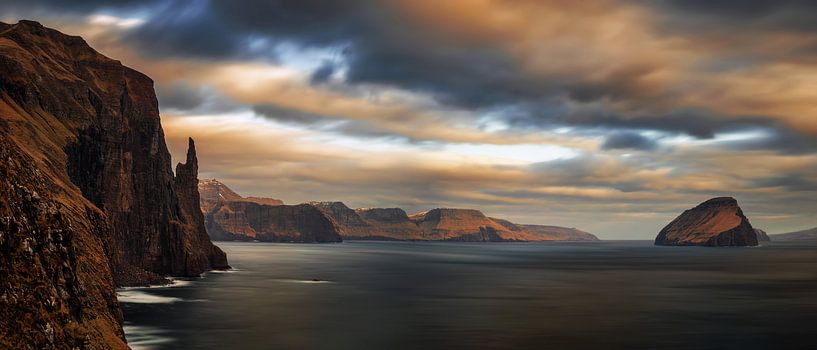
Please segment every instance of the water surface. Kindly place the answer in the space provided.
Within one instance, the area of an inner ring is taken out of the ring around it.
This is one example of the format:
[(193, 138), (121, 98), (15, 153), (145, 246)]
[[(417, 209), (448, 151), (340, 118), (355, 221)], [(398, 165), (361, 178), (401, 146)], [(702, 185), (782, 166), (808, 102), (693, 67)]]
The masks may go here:
[(752, 248), (656, 247), (645, 241), (614, 242), (544, 243), (500, 243), (350, 242), (335, 244), (220, 243), (236, 272), (214, 273), (167, 288), (152, 288), (120, 291), (129, 342), (136, 349), (661, 349), (765, 349), (817, 348), (817, 243), (778, 243)]

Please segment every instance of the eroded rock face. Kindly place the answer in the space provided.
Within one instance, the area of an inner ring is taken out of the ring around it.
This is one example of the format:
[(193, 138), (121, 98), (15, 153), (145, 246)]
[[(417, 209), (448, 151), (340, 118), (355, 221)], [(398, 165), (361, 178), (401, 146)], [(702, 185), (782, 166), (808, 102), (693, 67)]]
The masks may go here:
[(187, 163), (178, 165), (179, 176), (174, 176), (162, 131), (153, 84), (148, 77), (94, 51), (82, 38), (65, 35), (34, 22), (22, 21), (16, 24), (0, 26), (0, 143), (2, 147), (0, 196), (0, 251), (4, 274), (0, 288), (0, 314), (5, 323), (0, 329), (0, 341), (15, 344), (32, 344), (32, 348), (73, 348), (125, 348), (114, 285), (138, 285), (164, 282), (164, 276), (196, 276), (209, 269), (227, 267), (226, 257), (205, 235), (196, 187), (197, 165), (192, 141)]
[(207, 215), (207, 229), (213, 239), (220, 240), (255, 240), (269, 242), (325, 243), (342, 241), (335, 223), (331, 218), (315, 206), (307, 204), (293, 205), (277, 205), (273, 206), (244, 201), (236, 201), (222, 204)]
[(767, 233), (764, 230), (760, 229), (754, 229), (757, 237), (758, 242), (770, 242), (771, 240)]
[(730, 197), (720, 197), (711, 199), (693, 208), (686, 211), (666, 226), (658, 235), (655, 241), (655, 245), (689, 245), (712, 246), (758, 246), (758, 240), (754, 229), (744, 215), (736, 200)]
[(331, 217), (314, 205), (306, 204), (292, 206), (284, 205), (282, 201), (276, 199), (256, 197), (244, 198), (219, 181), (213, 179), (200, 181), (198, 187), (201, 193), (200, 208), (204, 213), (204, 220), (209, 237), (215, 240), (236, 241), (249, 241), (314, 243), (337, 242), (342, 240), (337, 226)]

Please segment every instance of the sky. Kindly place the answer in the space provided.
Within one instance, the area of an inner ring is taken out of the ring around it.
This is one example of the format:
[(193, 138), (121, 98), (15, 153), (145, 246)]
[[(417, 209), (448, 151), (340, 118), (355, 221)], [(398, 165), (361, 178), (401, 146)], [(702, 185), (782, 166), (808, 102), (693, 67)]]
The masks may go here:
[(472, 208), (520, 223), (559, 225), (584, 229), (604, 239), (652, 239), (663, 226), (686, 209), (714, 196), (734, 196), (755, 227), (778, 233), (817, 227), (817, 2), (760, 0), (632, 0), (563, 1), (547, 0), (276, 0), (206, 1), (1, 0), (0, 21), (34, 20), (68, 34), (83, 36), (96, 50), (153, 77), (170, 150), (176, 160), (183, 160), (188, 135), (196, 140), (202, 178), (217, 178), (241, 194), (279, 198), (288, 203), (339, 200), (352, 207), (401, 207), (410, 213), (438, 207)]

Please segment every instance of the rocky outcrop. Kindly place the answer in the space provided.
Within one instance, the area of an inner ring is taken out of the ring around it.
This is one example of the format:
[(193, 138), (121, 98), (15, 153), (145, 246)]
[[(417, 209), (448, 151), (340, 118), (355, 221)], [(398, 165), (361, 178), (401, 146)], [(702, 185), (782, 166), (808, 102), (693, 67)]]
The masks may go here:
[(205, 236), (196, 187), (197, 166), (192, 141), (187, 162), (178, 166), (179, 176), (174, 176), (163, 134), (153, 84), (148, 77), (94, 51), (83, 39), (63, 34), (30, 21), (0, 26), (0, 158), (0, 262), (3, 273), (0, 283), (0, 348), (27, 346), (31, 348), (125, 348), (120, 314), (113, 286), (166, 282), (165, 276), (196, 276), (211, 268), (227, 268), (226, 256)]
[(757, 237), (758, 242), (770, 242), (771, 240), (769, 236), (764, 230), (755, 228), (754, 230)]
[(817, 228), (812, 228), (814, 229), (810, 229), (792, 232), (780, 234), (776, 234), (770, 235), (774, 241), (817, 241)]
[(754, 246), (758, 245), (757, 237), (754, 229), (744, 215), (736, 200), (730, 197), (720, 197), (708, 200), (694, 208), (687, 210), (661, 230), (655, 241), (655, 245), (679, 245), (686, 246), (690, 245), (709, 246)]

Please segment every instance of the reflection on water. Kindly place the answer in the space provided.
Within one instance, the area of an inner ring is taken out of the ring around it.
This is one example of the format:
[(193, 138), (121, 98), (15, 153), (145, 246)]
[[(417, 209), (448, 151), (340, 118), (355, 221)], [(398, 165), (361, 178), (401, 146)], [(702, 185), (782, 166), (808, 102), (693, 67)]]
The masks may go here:
[(538, 349), (764, 349), (817, 348), (817, 246), (777, 243), (755, 248), (652, 247), (651, 242), (512, 243), (491, 244), (469, 243), (349, 242), (338, 244), (219, 243), (238, 272), (211, 273), (186, 285), (169, 288), (128, 289), (119, 292), (127, 324), (128, 340), (137, 349)]

